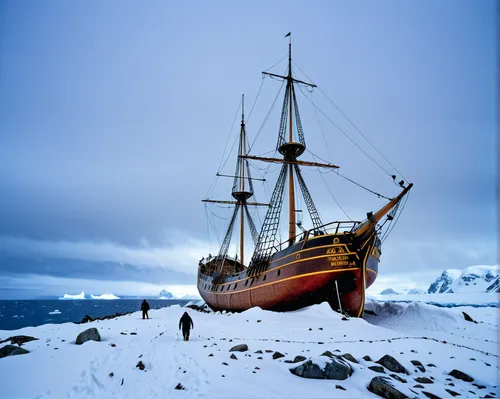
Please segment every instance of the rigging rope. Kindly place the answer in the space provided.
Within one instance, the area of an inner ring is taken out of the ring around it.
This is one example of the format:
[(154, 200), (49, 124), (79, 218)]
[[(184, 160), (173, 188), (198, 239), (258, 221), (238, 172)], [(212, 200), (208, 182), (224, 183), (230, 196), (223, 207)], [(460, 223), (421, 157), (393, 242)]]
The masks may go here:
[(247, 124), (251, 117), (255, 106), (261, 92), (261, 90), (263, 86), (265, 79), (265, 75), (263, 75), (262, 78), (261, 84), (256, 97), (253, 104), (246, 122), (247, 122)]
[[(360, 130), (340, 109), (327, 95), (318, 85), (317, 87), (320, 92), (335, 108), (348, 122), (370, 145), (404, 180), (407, 180), (398, 169), (390, 162)], [(354, 144), (378, 166), (386, 173), (390, 176), (392, 175), (388, 172), (363, 150), (351, 139), (335, 124), (318, 108), (318, 110), (344, 134)], [(292, 61), (295, 66), (313, 83), (315, 82), (302, 70), (298, 64)], [(313, 102), (313, 106), (316, 107), (316, 106)]]
[(254, 146), (257, 139), (262, 131), (262, 130), (270, 115), (274, 107), (283, 87), (285, 81), (283, 79), (283, 81), (277, 94), (273, 102), (271, 107), (263, 121), (260, 128), (259, 129), (254, 140), (248, 150), (249, 153), (253, 147)]
[[(373, 194), (378, 196), (379, 198), (383, 198), (388, 200), (392, 200), (392, 198), (383, 195), (370, 189), (339, 173), (338, 169), (333, 169), (330, 171), (345, 179), (360, 187)], [(316, 155), (309, 150), (305, 150), (308, 152), (312, 155), (315, 160), (320, 160), (327, 163), (329, 162)], [(325, 173), (323, 172), (322, 172), (319, 170), (321, 173)], [(329, 172), (324, 172), (327, 173)]]
[(320, 173), (320, 176), (323, 181), (323, 182), (331, 196), (334, 200), (337, 205), (350, 221), (352, 221), (352, 220), (349, 215), (348, 215), (340, 204), (335, 197), (326, 183), (323, 176), (323, 173)]

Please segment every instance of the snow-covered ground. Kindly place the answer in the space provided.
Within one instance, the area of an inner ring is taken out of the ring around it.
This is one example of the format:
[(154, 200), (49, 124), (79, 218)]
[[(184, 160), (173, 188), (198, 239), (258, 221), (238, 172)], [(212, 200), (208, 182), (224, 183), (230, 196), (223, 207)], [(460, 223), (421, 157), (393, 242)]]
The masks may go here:
[[(276, 313), (255, 308), (239, 314), (201, 313), (187, 308), (195, 323), (190, 342), (184, 342), (178, 330), (179, 318), (186, 309), (176, 306), (149, 311), (150, 320), (142, 320), (139, 312), (116, 318), (79, 325), (70, 323), (26, 328), (15, 331), (0, 331), (0, 340), (16, 335), (29, 335), (40, 339), (22, 345), (31, 353), (0, 358), (0, 373), (3, 381), (0, 398), (163, 398), (167, 397), (190, 398), (194, 397), (255, 398), (283, 397), (310, 398), (378, 398), (366, 388), (372, 378), (382, 375), (367, 368), (376, 364), (363, 359), (367, 354), (374, 362), (388, 353), (409, 370), (410, 376), (402, 375), (408, 383), (395, 382), (395, 387), (410, 397), (426, 397), (421, 391), (430, 392), (442, 398), (451, 397), (445, 388), (451, 389), (464, 397), (499, 396), (498, 308), (488, 307), (477, 308), (469, 307), (441, 308), (423, 303), (401, 303), (368, 301), (366, 318), (344, 320), (325, 303), (294, 312)], [(350, 363), (354, 371), (352, 376), (342, 381), (305, 379), (291, 374), (289, 369), (298, 365), (286, 363), (297, 355), (317, 357), (327, 350), (337, 354), (351, 353), (360, 363)], [(89, 341), (80, 346), (74, 344), (78, 333), (95, 326), (102, 337), (102, 342)], [(481, 388), (447, 375), (454, 368), (471, 375)], [(432, 377), (433, 384), (425, 384), (425, 389), (413, 387), (418, 383), (413, 379), (421, 376)], [(233, 346), (245, 343), (249, 349), (245, 352), (229, 352)], [(425, 372), (418, 371), (411, 363), (412, 359), (420, 361), (426, 368)], [(286, 356), (273, 361), (274, 351), (282, 352)], [(477, 323), (466, 321), (461, 311), (468, 313)], [(136, 365), (140, 360), (146, 367), (142, 372)], [(174, 389), (180, 382), (186, 390)], [(238, 358), (230, 359), (232, 353)]]

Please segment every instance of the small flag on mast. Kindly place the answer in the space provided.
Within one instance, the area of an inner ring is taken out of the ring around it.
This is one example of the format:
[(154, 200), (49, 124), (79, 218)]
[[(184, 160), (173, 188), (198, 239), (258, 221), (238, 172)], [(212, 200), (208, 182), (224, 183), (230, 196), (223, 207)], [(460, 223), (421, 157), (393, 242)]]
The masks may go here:
[(289, 32), (286, 36), (285, 34), (285, 38), (291, 35), (291, 32)]

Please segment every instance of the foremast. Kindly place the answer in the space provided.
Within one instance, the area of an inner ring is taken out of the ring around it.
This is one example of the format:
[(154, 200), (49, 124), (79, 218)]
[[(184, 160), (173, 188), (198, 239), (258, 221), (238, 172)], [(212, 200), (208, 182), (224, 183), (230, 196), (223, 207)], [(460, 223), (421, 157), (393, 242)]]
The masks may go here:
[[(235, 201), (226, 201), (206, 199), (201, 201), (208, 203), (228, 204), (235, 205), (232, 217), (217, 257), (220, 262), (220, 270), (223, 270), (223, 264), (227, 255), (233, 232), (237, 214), (240, 213), (239, 245), (239, 263), (244, 266), (244, 251), (245, 215), (248, 220), (248, 224), (254, 243), (257, 242), (258, 235), (257, 230), (248, 209), (248, 205), (261, 206), (267, 206), (270, 204), (247, 201), (253, 196), (253, 185), (248, 160), (243, 157), (246, 155), (246, 131), (244, 115), (244, 95), (242, 95), (242, 111), (239, 140), (238, 154), (235, 172), (233, 176), (223, 175), (218, 174), (218, 176), (233, 178), (233, 184), (231, 194)], [(248, 187), (244, 182), (248, 179)]]

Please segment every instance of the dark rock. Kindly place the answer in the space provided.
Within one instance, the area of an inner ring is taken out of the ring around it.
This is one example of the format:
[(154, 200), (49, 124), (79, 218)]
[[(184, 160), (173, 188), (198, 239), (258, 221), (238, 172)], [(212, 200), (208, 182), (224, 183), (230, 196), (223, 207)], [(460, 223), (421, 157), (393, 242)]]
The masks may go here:
[(346, 353), (340, 356), (344, 357), (343, 358), (347, 360), (352, 362), (360, 364), (359, 363), (350, 353)]
[(265, 350), (266, 353), (270, 353), (274, 351), (271, 350)]
[(445, 391), (446, 391), (451, 395), (454, 397), (456, 396), (460, 396), (460, 394), (450, 389), (446, 389), (445, 387)]
[(127, 333), (123, 332), (119, 333), (122, 335), (127, 335)]
[(291, 360), (285, 360), (284, 363), (294, 364), (292, 363), (295, 363)]
[(453, 383), (448, 383), (447, 385), (451, 386), (455, 386), (455, 384)]
[(231, 354), (230, 358), (236, 360), (237, 360), (237, 357), (233, 354)]
[(429, 367), (436, 367), (434, 364), (430, 363), (426, 365)]
[(12, 345), (15, 345), (22, 346), (22, 344), (35, 340), (38, 340), (38, 338), (36, 338), (29, 336), (21, 335), (17, 335), (19, 336), (13, 336), (8, 338), (4, 340), (1, 340), (0, 343), (1, 344), (5, 342), (10, 341)]
[(416, 381), (420, 383), (427, 384), (433, 384), (434, 382), (430, 379), (426, 377), (418, 377), (414, 379)]
[(263, 320), (257, 320), (257, 323), (259, 323)]
[(396, 374), (390, 374), (390, 376), (398, 381), (403, 383), (407, 383), (407, 380), (403, 378)]
[(112, 371), (109, 375), (109, 377), (113, 377), (114, 375), (114, 374)]
[(319, 340), (318, 344), (324, 344), (324, 342), (320, 341)]
[(409, 397), (404, 394), (395, 388), (391, 383), (390, 379), (387, 377), (377, 376), (372, 379), (368, 387), (369, 391), (377, 395), (387, 399), (406, 399)]
[(253, 368), (256, 370), (260, 370), (260, 368), (258, 367)]
[(312, 328), (309, 328), (309, 331), (312, 331)]
[(277, 359), (283, 357), (285, 356), (281, 353), (277, 351), (272, 355), (272, 356), (275, 361)]
[(185, 390), (185, 387), (180, 383), (178, 383), (175, 388), (177, 390)]
[(485, 398), (494, 398), (494, 396), (491, 396), (488, 394), (483, 397)]
[(257, 357), (258, 360), (262, 360), (264, 358), (262, 357)]
[(224, 362), (222, 362), (222, 365), (228, 366), (228, 363)]
[(298, 355), (294, 358), (293, 363), (295, 363), (300, 362), (306, 360), (306, 357), (299, 355)]
[(389, 370), (394, 372), (408, 374), (408, 372), (396, 359), (389, 355), (385, 355), (380, 359), (375, 363), (377, 363), (383, 366)]
[(373, 371), (380, 373), (384, 373), (385, 375), (385, 371), (383, 367), (381, 366), (369, 366), (368, 368)]
[(426, 370), (425, 368), (420, 361), (416, 360), (411, 360), (411, 363), (415, 366), (422, 372), (426, 372)]
[(91, 328), (82, 332), (77, 336), (76, 341), (76, 345), (80, 345), (90, 340), (95, 341), (100, 341), (101, 339), (100, 335), (97, 329), (98, 328)]
[(209, 357), (213, 357), (214, 355), (212, 353), (207, 356)]
[(465, 373), (462, 372), (456, 369), (454, 369), (448, 374), (456, 378), (467, 382), (471, 382), (475, 380), (474, 379)]
[(116, 344), (112, 343), (109, 345), (112, 347), (116, 347)]
[(413, 388), (421, 388), (419, 389), (425, 388), (423, 385), (417, 384), (413, 386), (415, 387)]
[(372, 358), (371, 360), (370, 356), (367, 355), (363, 357), (363, 360), (368, 361), (372, 361)]
[(333, 357), (334, 355), (333, 353), (329, 351), (327, 351), (323, 352), (320, 356), (324, 356)]
[(429, 398), (432, 399), (441, 399), (440, 397), (436, 395), (429, 392), (423, 391), (421, 392)]
[(120, 386), (121, 385), (125, 384), (124, 383), (124, 378), (122, 378)]
[(130, 335), (137, 335), (137, 333), (135, 332), (131, 332)]
[(462, 311), (465, 320), (471, 322), (473, 322), (477, 324), (477, 321), (473, 320), (467, 313), (463, 312)]
[(139, 361), (137, 365), (136, 364), (136, 368), (138, 367), (141, 371), (145, 369), (145, 365), (141, 362), (143, 361)]
[(233, 347), (229, 350), (231, 352), (236, 351), (243, 352), (248, 350), (248, 346), (245, 344), (241, 344)]
[(323, 328), (321, 327), (317, 328), (320, 330), (323, 330)]
[(343, 387), (339, 385), (336, 385), (335, 387), (336, 389), (345, 390), (343, 391), (347, 390)]
[(29, 351), (23, 348), (13, 345), (7, 345), (1, 348), (0, 349), (0, 358), (11, 356), (19, 355), (29, 353)]
[(262, 354), (263, 353), (262, 350), (258, 350), (255, 352), (254, 353), (258, 354)]
[(485, 389), (486, 387), (487, 386), (476, 384), (477, 383), (473, 383), (471, 384), (475, 386), (479, 389)]
[(312, 361), (314, 360), (309, 360), (294, 368), (290, 369), (290, 372), (295, 375), (305, 378), (318, 379), (346, 380), (353, 372), (353, 371), (349, 364), (339, 356), (331, 357), (323, 369)]

